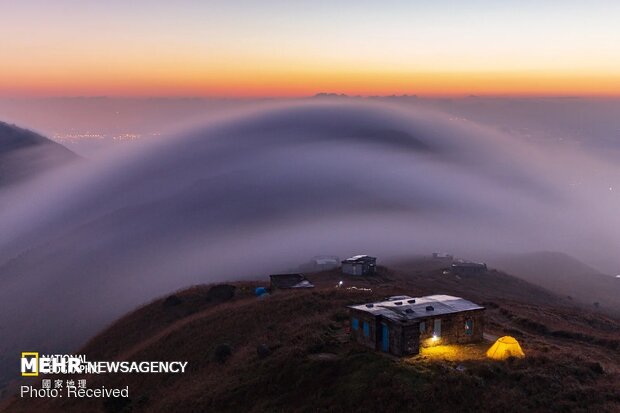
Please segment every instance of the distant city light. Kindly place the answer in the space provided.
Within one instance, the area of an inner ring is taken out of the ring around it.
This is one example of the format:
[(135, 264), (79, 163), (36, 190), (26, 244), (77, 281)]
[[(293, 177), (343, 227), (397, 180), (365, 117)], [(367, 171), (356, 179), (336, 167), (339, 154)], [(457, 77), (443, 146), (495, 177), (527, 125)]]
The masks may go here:
[(132, 141), (137, 140), (147, 136), (161, 136), (161, 132), (154, 132), (146, 134), (138, 133), (130, 133), (110, 134), (87, 131), (85, 132), (70, 132), (66, 133), (58, 132), (53, 133), (52, 139), (60, 143), (76, 143), (81, 141), (94, 140)]

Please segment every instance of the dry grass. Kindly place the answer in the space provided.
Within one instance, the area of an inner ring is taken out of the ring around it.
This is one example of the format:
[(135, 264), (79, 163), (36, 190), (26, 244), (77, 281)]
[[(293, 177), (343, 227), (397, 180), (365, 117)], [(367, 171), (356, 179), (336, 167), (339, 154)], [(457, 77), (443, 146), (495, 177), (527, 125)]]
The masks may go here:
[[(352, 412), (400, 411), (473, 412), (500, 410), (504, 412), (617, 412), (620, 402), (617, 387), (620, 376), (614, 369), (620, 364), (620, 355), (611, 352), (600, 342), (587, 343), (574, 337), (550, 335), (548, 331), (586, 331), (594, 338), (608, 338), (620, 325), (618, 321), (557, 306), (540, 304), (535, 296), (529, 301), (518, 301), (510, 283), (499, 290), (496, 283), (486, 290), (482, 279), (458, 292), (462, 281), (450, 282), (444, 278), (435, 280), (436, 289), (431, 292), (434, 274), (404, 275), (384, 270), (381, 279), (350, 279), (350, 284), (372, 288), (372, 293), (332, 288), (342, 276), (336, 273), (324, 273), (315, 277), (320, 288), (311, 291), (279, 292), (262, 301), (251, 296), (252, 284), (241, 285), (235, 298), (222, 304), (205, 301), (208, 286), (177, 293), (182, 302), (171, 307), (158, 300), (126, 316), (90, 342), (83, 351), (90, 359), (165, 360), (188, 360), (190, 371), (184, 375), (124, 375), (87, 377), (89, 386), (130, 386), (130, 399), (124, 411), (99, 400), (16, 400), (7, 411), (14, 412), (206, 412)], [(429, 292), (450, 293), (488, 303), (486, 323), (491, 333), (502, 336), (509, 329), (517, 331), (527, 359), (498, 362), (485, 359), (484, 353), (491, 343), (468, 346), (446, 346), (424, 349), (421, 356), (408, 360), (398, 360), (341, 340), (349, 322), (345, 306), (396, 294), (422, 295)], [(223, 344), (230, 346), (233, 354), (222, 364), (215, 356), (216, 348)], [(259, 357), (256, 348), (265, 343), (271, 351), (267, 357)], [(519, 323), (526, 317), (537, 324)]]
[(405, 359), (409, 363), (413, 363), (421, 361), (450, 361), (454, 362), (476, 360), (486, 360), (486, 352), (492, 344), (485, 341), (481, 343), (462, 345), (441, 345), (430, 347), (421, 347), (419, 355)]

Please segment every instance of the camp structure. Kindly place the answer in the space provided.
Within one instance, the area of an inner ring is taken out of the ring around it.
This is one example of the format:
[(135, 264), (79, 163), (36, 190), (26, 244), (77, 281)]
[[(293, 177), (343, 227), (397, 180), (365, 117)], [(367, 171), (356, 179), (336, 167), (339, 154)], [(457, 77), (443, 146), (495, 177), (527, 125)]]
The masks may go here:
[(260, 286), (255, 289), (255, 294), (258, 298), (259, 297), (270, 294), (269, 293), (268, 290), (264, 287)]
[(418, 355), (420, 347), (450, 344), (465, 344), (482, 341), (484, 320), (483, 318), (484, 308), (463, 298), (445, 295), (434, 295), (416, 298), (404, 295), (389, 297), (383, 301), (350, 306), (351, 336), (354, 341), (373, 349), (399, 356)]
[(273, 291), (277, 289), (298, 289), (313, 288), (314, 286), (303, 274), (295, 273), (293, 274), (274, 274), (270, 275), (270, 282), (271, 290)]
[(342, 261), (342, 273), (344, 274), (357, 276), (374, 275), (376, 272), (376, 262), (377, 258), (366, 255), (357, 255)]
[(510, 357), (516, 357), (521, 358), (525, 356), (525, 355), (516, 339), (510, 336), (503, 336), (498, 339), (489, 349), (486, 353), (487, 357), (497, 360), (502, 360), (506, 359)]
[(459, 260), (451, 265), (452, 272), (457, 275), (464, 276), (472, 275), (475, 276), (480, 275), (484, 275), (487, 271), (487, 267), (486, 263), (483, 263), (467, 261)]

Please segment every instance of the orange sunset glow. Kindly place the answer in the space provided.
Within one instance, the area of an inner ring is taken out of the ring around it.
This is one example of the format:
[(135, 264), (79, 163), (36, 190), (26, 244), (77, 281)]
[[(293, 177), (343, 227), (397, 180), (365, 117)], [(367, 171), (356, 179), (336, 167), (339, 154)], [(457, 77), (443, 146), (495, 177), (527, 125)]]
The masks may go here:
[(309, 95), (322, 91), (333, 91), (353, 95), (415, 94), (433, 96), (477, 94), (482, 95), (578, 95), (613, 96), (620, 94), (620, 81), (615, 74), (560, 73), (546, 72), (509, 72), (503, 73), (483, 72), (409, 73), (370, 72), (313, 72), (301, 71), (279, 72), (275, 70), (261, 73), (250, 72), (190, 73), (150, 73), (146, 75), (123, 73), (116, 76), (104, 73), (91, 73), (87, 75), (70, 77), (61, 75), (40, 79), (17, 73), (9, 82), (0, 82), (0, 88), (8, 94), (31, 96), (46, 95), (102, 95), (137, 96), (161, 95), (168, 96), (216, 96), (249, 97), (274, 96), (292, 97)]
[(213, 7), (210, 1), (190, 9), (161, 2), (112, 2), (108, 6), (61, 1), (54, 7), (44, 1), (30, 1), (0, 5), (0, 12), (15, 17), (0, 28), (0, 35), (11, 41), (0, 44), (1, 55), (8, 56), (0, 69), (0, 96), (218, 96), (231, 97), (304, 96), (324, 91), (357, 95), (413, 94), (424, 95), (580, 95), (620, 96), (620, 53), (617, 26), (611, 17), (618, 4), (598, 1), (588, 8), (568, 1), (563, 9), (547, 4), (517, 8), (509, 1), (502, 7), (486, 1), (476, 2), (469, 7), (455, 5), (448, 15), (445, 8), (397, 2), (380, 7), (376, 5), (361, 9), (348, 2), (331, 6), (306, 4), (298, 8), (275, 1), (266, 2), (260, 6), (253, 4)]

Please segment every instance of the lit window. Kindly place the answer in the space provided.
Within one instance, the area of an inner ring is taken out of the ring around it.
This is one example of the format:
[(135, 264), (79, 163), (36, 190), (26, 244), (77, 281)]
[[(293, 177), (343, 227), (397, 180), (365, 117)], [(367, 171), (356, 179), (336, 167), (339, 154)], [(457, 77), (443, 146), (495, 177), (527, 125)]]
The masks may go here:
[(353, 318), (352, 321), (352, 326), (353, 330), (358, 330), (359, 328), (359, 322), (357, 318)]
[(370, 333), (370, 328), (368, 323), (367, 322), (363, 322), (363, 329), (364, 335), (365, 337), (369, 337)]
[(465, 323), (465, 331), (467, 335), (472, 335), (473, 333), (473, 321), (472, 319), (468, 319)]

